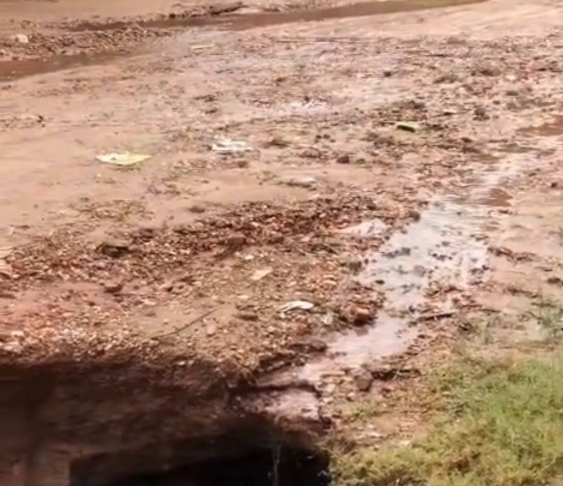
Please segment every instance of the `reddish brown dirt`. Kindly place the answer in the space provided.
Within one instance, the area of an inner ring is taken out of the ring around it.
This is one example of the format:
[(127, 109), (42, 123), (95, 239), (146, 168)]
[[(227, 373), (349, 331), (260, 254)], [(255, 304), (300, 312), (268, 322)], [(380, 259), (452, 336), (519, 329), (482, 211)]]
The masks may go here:
[[(259, 19), (257, 28), (248, 19), (258, 10), (295, 8), (262, 2), (249, 4), (220, 25), (181, 27), (187, 15), (214, 14), (205, 5), (139, 2), (0, 2), (2, 60), (0, 64), (0, 249), (0, 370), (6, 394), (20, 397), (6, 403), (6, 415), (27, 410), (9, 422), (22, 441), (6, 444), (1, 479), (8, 486), (65, 485), (68, 460), (101, 451), (129, 449), (216, 431), (240, 415), (252, 421), (290, 416), (317, 422), (342, 417), (340, 405), (369, 390), (385, 359), (406, 366), (418, 353), (449, 344), (470, 312), (504, 312), (522, 305), (523, 294), (528, 306), (561, 296), (558, 144), (561, 98), (560, 4), (496, 0), (472, 5), (389, 14), (280, 25)], [(95, 156), (114, 151), (144, 152), (152, 157), (127, 170), (99, 162)], [(213, 143), (225, 138), (246, 142), (249, 151), (225, 155), (212, 150)], [(287, 407), (282, 390), (303, 393), (308, 406)], [(183, 22), (147, 25), (138, 21), (160, 20), (172, 13)], [(170, 417), (169, 426), (157, 433), (161, 413)], [(208, 421), (201, 419), (208, 406), (217, 410)], [(285, 311), (285, 303), (305, 301)], [(331, 4), (300, 4), (307, 9)]]

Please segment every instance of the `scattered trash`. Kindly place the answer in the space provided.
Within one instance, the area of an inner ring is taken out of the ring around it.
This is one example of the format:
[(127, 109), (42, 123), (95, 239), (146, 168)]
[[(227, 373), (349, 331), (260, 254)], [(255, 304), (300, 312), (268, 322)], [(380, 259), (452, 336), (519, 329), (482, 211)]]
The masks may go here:
[(142, 154), (136, 154), (128, 152), (124, 152), (122, 153), (113, 153), (103, 154), (96, 156), (97, 160), (104, 163), (120, 166), (131, 166), (137, 164), (146, 160), (150, 158), (150, 155)]
[(271, 268), (265, 268), (255, 271), (251, 277), (252, 282), (253, 281), (258, 281), (262, 279), (271, 273), (274, 270)]
[(395, 129), (405, 131), (409, 132), (414, 133), (419, 129), (418, 125), (409, 123), (401, 122), (399, 122), (395, 124)]
[(292, 301), (285, 304), (279, 308), (279, 313), (284, 313), (293, 310), (311, 310), (315, 304), (307, 301), (295, 300), (297, 301)]
[(227, 154), (247, 152), (252, 150), (245, 141), (237, 141), (229, 139), (223, 139), (212, 145), (211, 149), (216, 152), (223, 154)]

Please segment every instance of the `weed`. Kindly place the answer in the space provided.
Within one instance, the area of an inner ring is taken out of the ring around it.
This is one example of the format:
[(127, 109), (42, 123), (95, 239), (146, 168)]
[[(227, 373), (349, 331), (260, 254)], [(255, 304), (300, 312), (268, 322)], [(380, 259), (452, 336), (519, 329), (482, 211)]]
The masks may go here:
[(434, 401), (436, 419), (424, 436), (414, 440), (407, 445), (386, 447), (376, 450), (366, 446), (335, 456), (333, 462), (333, 475), (336, 486), (385, 486), (389, 485), (464, 486), (519, 486), (555, 484), (563, 478), (563, 357), (558, 357), (552, 360), (526, 360), (498, 363), (464, 357), (456, 364), (438, 372), (429, 384), (429, 393)]

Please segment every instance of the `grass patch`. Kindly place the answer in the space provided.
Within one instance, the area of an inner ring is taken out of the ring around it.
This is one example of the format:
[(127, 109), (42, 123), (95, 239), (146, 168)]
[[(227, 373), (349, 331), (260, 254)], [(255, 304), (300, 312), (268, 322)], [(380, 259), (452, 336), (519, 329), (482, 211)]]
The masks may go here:
[(559, 339), (563, 336), (563, 308), (559, 305), (547, 302), (542, 305), (536, 312), (529, 312), (530, 315), (546, 333), (548, 338)]
[(563, 484), (563, 356), (548, 360), (528, 360), (516, 362), (492, 363), (484, 360), (464, 359), (454, 366), (440, 372), (430, 385), (430, 397), (437, 412), (436, 419), (424, 436), (414, 440), (407, 445), (386, 447), (378, 450), (366, 446), (346, 453), (334, 455), (333, 464), (334, 485), (339, 486), (385, 486), (389, 485), (464, 486), (527, 486)]

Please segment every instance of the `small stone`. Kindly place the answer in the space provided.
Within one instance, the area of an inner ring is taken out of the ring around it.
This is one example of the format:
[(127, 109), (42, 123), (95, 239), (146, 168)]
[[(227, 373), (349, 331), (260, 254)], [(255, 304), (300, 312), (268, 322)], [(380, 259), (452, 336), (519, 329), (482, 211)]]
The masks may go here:
[(408, 132), (413, 133), (417, 132), (419, 128), (417, 124), (411, 123), (401, 122), (399, 122), (395, 124), (395, 128), (398, 130), (404, 131)]
[(459, 76), (452, 72), (448, 72), (450, 73), (443, 73), (438, 76), (433, 80), (434, 84), (453, 83), (459, 81)]
[(111, 294), (116, 294), (120, 292), (123, 288), (123, 283), (114, 281), (108, 281), (110, 282), (105, 282), (103, 286), (104, 287), (104, 291)]
[(314, 187), (316, 180), (314, 177), (304, 176), (306, 177), (292, 177), (282, 180), (282, 183), (288, 186), (293, 187), (307, 188), (308, 189)]
[(215, 326), (212, 325), (207, 327), (206, 332), (207, 336), (210, 337), (216, 334), (217, 330)]
[(364, 265), (363, 261), (357, 258), (353, 258), (346, 261), (345, 262), (346, 265), (348, 269), (354, 273), (357, 273), (361, 271)]
[(359, 326), (363, 326), (371, 322), (373, 318), (372, 312), (369, 309), (361, 307), (353, 307), (350, 313), (350, 320), (353, 325)]
[(204, 206), (196, 204), (194, 204), (189, 207), (188, 206), (188, 211), (192, 213), (199, 214), (205, 213), (206, 209)]
[(29, 43), (29, 39), (27, 35), (23, 34), (17, 34), (12, 37), (12, 39), (16, 42), (22, 44), (27, 44)]
[(328, 346), (326, 342), (322, 340), (318, 339), (313, 339), (307, 342), (307, 346), (311, 352), (322, 353), (326, 352), (328, 348)]
[(158, 225), (151, 223), (146, 222), (139, 225), (137, 232), (137, 236), (143, 239), (148, 240), (154, 238), (157, 234), (159, 229)]
[(246, 238), (244, 234), (240, 233), (236, 233), (236, 234), (231, 235), (227, 238), (226, 242), (228, 247), (230, 248), (237, 249), (242, 247), (246, 242)]
[(284, 148), (288, 146), (289, 146), (289, 142), (286, 140), (278, 136), (274, 136), (267, 142), (267, 146), (273, 147)]
[(105, 241), (98, 246), (98, 251), (103, 254), (110, 257), (117, 258), (121, 256), (130, 251), (130, 246), (128, 242), (123, 240), (115, 239), (110, 239)]
[(236, 317), (242, 320), (247, 321), (258, 321), (259, 317), (257, 313), (248, 311), (244, 311), (236, 314)]
[(332, 395), (336, 392), (337, 386), (337, 385), (333, 383), (330, 383), (325, 386), (323, 391), (325, 394)]
[(475, 108), (474, 113), (474, 118), (477, 120), (482, 120), (480, 121), (488, 120), (490, 117), (487, 112), (485, 108), (481, 106), (479, 106)]
[(500, 68), (494, 65), (490, 64), (481, 64), (474, 69), (473, 75), (478, 75), (490, 77), (498, 76), (502, 73), (501, 72)]
[(271, 273), (272, 273), (273, 269), (271, 268), (263, 268), (265, 269), (260, 269), (255, 271), (250, 278), (251, 280), (256, 282), (261, 280)]
[(339, 158), (336, 159), (336, 163), (341, 164), (349, 164), (351, 161), (350, 156), (347, 154), (343, 154), (337, 157)]
[(386, 77), (390, 77), (394, 74), (392, 70), (390, 69), (387, 69), (383, 70), (383, 76)]
[(354, 381), (358, 390), (361, 392), (368, 392), (371, 388), (374, 380), (371, 374), (367, 370), (363, 370), (354, 377)]
[(547, 279), (547, 282), (552, 285), (563, 286), (563, 279), (560, 279), (562, 278), (556, 276), (552, 276)]

